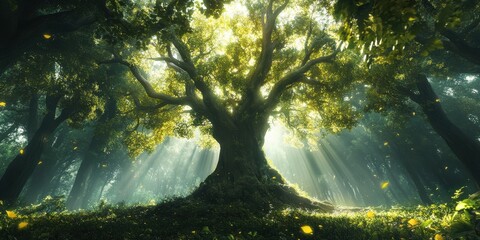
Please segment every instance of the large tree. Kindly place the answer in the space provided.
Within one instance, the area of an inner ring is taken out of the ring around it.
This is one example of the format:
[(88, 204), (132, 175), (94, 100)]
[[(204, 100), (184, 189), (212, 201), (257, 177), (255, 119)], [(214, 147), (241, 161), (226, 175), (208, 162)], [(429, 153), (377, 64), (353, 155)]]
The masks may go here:
[[(148, 96), (159, 100), (161, 110), (158, 114), (170, 114), (170, 121), (177, 121), (175, 128), (199, 126), (203, 133), (211, 134), (221, 147), (217, 168), (195, 192), (192, 196), (219, 202), (243, 199), (246, 203), (286, 203), (308, 206), (312, 204), (309, 200), (298, 196), (292, 189), (288, 188), (279, 173), (268, 164), (263, 151), (264, 137), (273, 119), (279, 119), (304, 138), (313, 129), (324, 129), (335, 131), (351, 126), (356, 115), (354, 110), (342, 98), (354, 79), (351, 66), (345, 59), (345, 54), (338, 54), (326, 24), (329, 20), (322, 6), (314, 1), (271, 1), (236, 2), (226, 7), (226, 12), (215, 20), (194, 12), (190, 31), (184, 35), (177, 34), (174, 26), (158, 33), (151, 41), (150, 49), (132, 54), (122, 49), (114, 54), (114, 58), (103, 63), (119, 63), (130, 69), (132, 75), (142, 86)], [(164, 73), (159, 81), (148, 80), (156, 76), (154, 70)], [(147, 74), (140, 68), (140, 64), (152, 70)], [(152, 131), (152, 135), (166, 132)]]

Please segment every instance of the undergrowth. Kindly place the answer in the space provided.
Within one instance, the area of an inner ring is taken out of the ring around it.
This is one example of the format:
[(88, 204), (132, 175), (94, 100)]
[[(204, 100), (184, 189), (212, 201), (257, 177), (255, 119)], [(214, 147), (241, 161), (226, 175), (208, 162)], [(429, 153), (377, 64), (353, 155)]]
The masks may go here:
[(130, 206), (101, 204), (95, 210), (65, 211), (63, 198), (48, 197), (40, 204), (19, 208), (11, 209), (1, 206), (0, 223), (0, 239), (89, 239), (224, 239), (228, 240), (241, 239), (329, 239), (367, 239), (371, 240), (406, 239), (431, 239), (436, 240), (459, 239), (480, 239), (480, 193), (465, 197), (460, 189), (450, 203), (436, 204), (428, 206), (406, 207), (399, 207), (387, 209), (369, 208), (352, 210), (340, 209), (333, 213), (323, 213), (292, 208), (272, 209), (267, 213), (253, 212), (241, 202), (233, 203), (229, 205), (214, 205), (188, 199), (176, 199), (153, 206)]

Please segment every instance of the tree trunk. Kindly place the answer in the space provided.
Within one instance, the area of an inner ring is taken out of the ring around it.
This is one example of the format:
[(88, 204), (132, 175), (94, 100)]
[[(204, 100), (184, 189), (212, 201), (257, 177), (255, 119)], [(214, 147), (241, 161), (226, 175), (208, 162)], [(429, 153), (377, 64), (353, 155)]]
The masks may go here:
[(0, 199), (10, 204), (16, 201), (27, 181), (37, 166), (47, 141), (50, 136), (59, 125), (61, 123), (67, 119), (70, 111), (62, 111), (62, 114), (57, 118), (55, 118), (55, 114), (59, 97), (54, 97), (48, 96), (46, 100), (47, 112), (42, 121), (39, 128), (37, 130), (22, 153), (18, 154), (12, 162), (8, 166), (4, 174), (0, 180)]
[(66, 204), (69, 209), (87, 208), (89, 198), (85, 196), (92, 196), (87, 192), (92, 188), (91, 184), (93, 184), (96, 177), (94, 174), (96, 169), (100, 167), (100, 160), (107, 157), (103, 150), (108, 141), (108, 133), (102, 131), (104, 124), (115, 116), (117, 107), (116, 102), (113, 98), (109, 98), (105, 107), (105, 111), (99, 119), (97, 123), (95, 131), (88, 148), (87, 149), (82, 160), (80, 167), (75, 178), (74, 184), (68, 197)]
[(87, 149), (82, 161), (79, 169), (75, 178), (74, 184), (71, 190), (66, 203), (68, 209), (78, 209), (84, 207), (85, 205), (83, 201), (85, 197), (83, 197), (86, 193), (87, 187), (91, 179), (94, 168), (99, 164), (95, 161), (99, 158), (96, 153), (92, 151), (92, 147), (97, 143), (93, 138), (88, 149)]
[(70, 132), (65, 128), (61, 128), (57, 131), (56, 138), (53, 145), (51, 140), (44, 151), (44, 154), (42, 158), (42, 163), (38, 165), (30, 178), (28, 186), (22, 195), (22, 199), (27, 203), (31, 203), (31, 204), (40, 202), (45, 196), (49, 195), (48, 189), (50, 189), (53, 180), (57, 171), (60, 166), (59, 162), (64, 161), (63, 157), (65, 157), (64, 155), (60, 156), (56, 155), (54, 150), (58, 150), (58, 145), (64, 141), (66, 137)]
[(270, 205), (280, 205), (287, 204), (302, 207), (322, 209), (328, 211), (333, 209), (331, 205), (311, 201), (310, 199), (299, 196), (297, 192), (285, 184), (285, 181), (278, 172), (269, 166), (262, 148), (267, 127), (266, 121), (259, 124), (252, 124), (254, 121), (244, 123), (236, 124), (235, 127), (215, 126), (213, 135), (220, 145), (220, 151), (219, 160), (216, 168), (212, 174), (208, 177), (192, 195), (193, 198), (198, 197), (217, 204), (240, 201), (244, 204), (254, 207), (261, 211), (268, 210)]
[(27, 139), (30, 140), (32, 139), (34, 134), (38, 127), (38, 109), (39, 105), (38, 100), (39, 100), (37, 94), (33, 94), (29, 102), (29, 111), (26, 128), (27, 135)]
[(476, 183), (477, 187), (480, 185), (480, 143), (475, 140), (464, 133), (447, 117), (440, 103), (440, 101), (427, 79), (425, 75), (418, 75), (417, 80), (417, 87), (420, 93), (421, 94), (415, 96), (413, 100), (418, 103), (421, 107), (433, 129), (442, 137), (452, 151), (465, 166), (469, 170), (471, 175)]

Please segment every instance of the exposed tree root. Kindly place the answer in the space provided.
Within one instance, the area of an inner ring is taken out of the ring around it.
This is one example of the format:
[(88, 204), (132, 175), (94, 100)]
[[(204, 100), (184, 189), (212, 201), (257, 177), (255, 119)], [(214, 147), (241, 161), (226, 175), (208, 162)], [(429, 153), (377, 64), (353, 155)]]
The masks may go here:
[(255, 178), (250, 178), (246, 177), (232, 183), (225, 181), (216, 181), (210, 178), (205, 182), (195, 191), (188, 197), (195, 200), (199, 200), (214, 204), (229, 204), (237, 202), (241, 202), (246, 205), (251, 209), (255, 211), (268, 211), (273, 208), (284, 207), (294, 207), (321, 211), (326, 212), (332, 212), (335, 207), (331, 204), (326, 202), (322, 202), (299, 195), (297, 191), (291, 187), (278, 181), (270, 181), (260, 182)]

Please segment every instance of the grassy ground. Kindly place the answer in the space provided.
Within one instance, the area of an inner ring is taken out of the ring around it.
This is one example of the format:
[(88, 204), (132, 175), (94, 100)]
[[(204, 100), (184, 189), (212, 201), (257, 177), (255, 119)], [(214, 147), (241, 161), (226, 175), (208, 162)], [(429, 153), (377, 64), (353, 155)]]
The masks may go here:
[(44, 203), (16, 209), (2, 209), (0, 216), (0, 239), (119, 239), (276, 239), (370, 239), (388, 240), (393, 239), (432, 239), (436, 240), (457, 239), (480, 239), (480, 233), (475, 233), (475, 227), (480, 227), (477, 217), (480, 207), (480, 198), (467, 198), (463, 200), (454, 199), (451, 203), (407, 208), (375, 209), (340, 209), (333, 213), (322, 213), (297, 209), (272, 209), (267, 212), (258, 212), (252, 211), (241, 203), (234, 203), (230, 205), (213, 205), (189, 200), (179, 199), (152, 206), (111, 206), (101, 205), (90, 211), (64, 211), (61, 199), (48, 198)]

